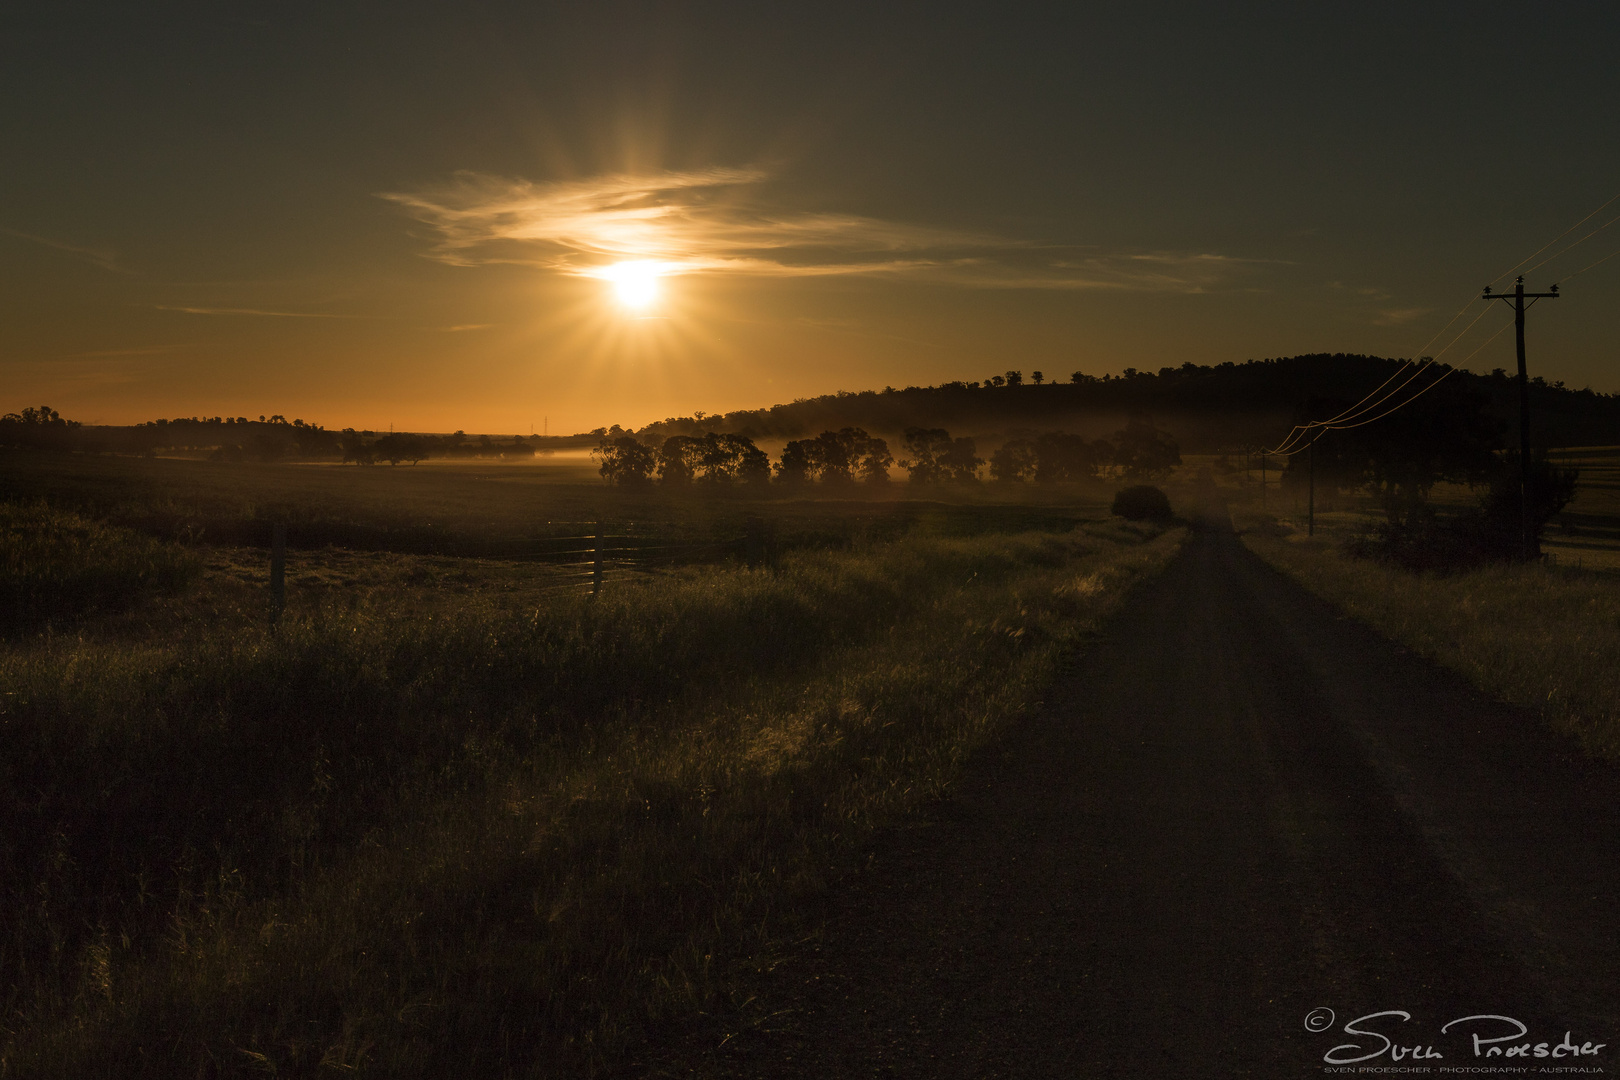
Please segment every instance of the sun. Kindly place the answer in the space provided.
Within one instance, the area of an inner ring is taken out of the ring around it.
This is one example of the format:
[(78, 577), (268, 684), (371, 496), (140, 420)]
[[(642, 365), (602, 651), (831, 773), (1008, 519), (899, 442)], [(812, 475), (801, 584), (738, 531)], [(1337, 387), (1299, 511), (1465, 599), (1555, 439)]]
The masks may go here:
[(662, 264), (649, 260), (632, 260), (617, 263), (604, 268), (599, 272), (599, 276), (613, 284), (615, 294), (620, 304), (633, 311), (642, 311), (654, 304), (660, 295), (659, 277), (666, 272)]

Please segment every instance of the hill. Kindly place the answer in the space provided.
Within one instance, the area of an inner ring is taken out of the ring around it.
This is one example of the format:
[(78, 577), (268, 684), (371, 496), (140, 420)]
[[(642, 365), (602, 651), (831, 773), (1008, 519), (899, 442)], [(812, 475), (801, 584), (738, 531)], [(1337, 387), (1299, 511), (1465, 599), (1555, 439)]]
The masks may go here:
[[(1361, 399), (1399, 371), (1402, 360), (1350, 354), (1313, 354), (1208, 366), (1186, 365), (1097, 377), (1075, 372), (1066, 383), (1037, 382), (1012, 371), (991, 381), (839, 392), (759, 409), (668, 418), (635, 430), (615, 426), (569, 436), (507, 436), (339, 431), (284, 418), (181, 417), (125, 427), (83, 427), (43, 408), (0, 416), (0, 446), (120, 453), (195, 453), (230, 460), (411, 460), (423, 457), (530, 458), (537, 453), (595, 446), (601, 438), (632, 434), (652, 443), (670, 436), (733, 433), (764, 441), (798, 439), (853, 426), (896, 441), (907, 427), (940, 428), (977, 439), (986, 450), (1007, 439), (1063, 430), (1093, 438), (1108, 437), (1132, 418), (1145, 418), (1172, 433), (1184, 451), (1225, 452), (1276, 444), (1292, 426)], [(1620, 395), (1573, 389), (1538, 378), (1531, 383), (1532, 435), (1537, 446), (1620, 446)], [(1483, 398), (1485, 411), (1506, 432), (1517, 426), (1517, 382), (1500, 368), (1486, 376), (1436, 363), (1429, 371)], [(1414, 391), (1433, 378), (1426, 373), (1409, 387)]]
[[(887, 435), (912, 427), (936, 427), (990, 441), (1059, 428), (1093, 436), (1107, 435), (1131, 417), (1144, 416), (1172, 432), (1186, 451), (1210, 452), (1274, 443), (1295, 423), (1322, 416), (1311, 403), (1355, 402), (1385, 382), (1402, 365), (1400, 360), (1352, 354), (1314, 354), (1208, 366), (1185, 364), (1151, 373), (1127, 369), (1122, 375), (1097, 377), (1075, 373), (1067, 383), (947, 383), (937, 386), (836, 393), (755, 410), (665, 419), (635, 432), (643, 438), (714, 431), (739, 433), (758, 439), (801, 438), (824, 430), (856, 427)], [(1573, 389), (1537, 378), (1531, 384), (1533, 431), (1536, 444), (1553, 446), (1620, 444), (1620, 396)], [(1486, 398), (1486, 411), (1506, 425), (1517, 422), (1517, 382), (1500, 369), (1485, 376), (1437, 364), (1434, 369)], [(1429, 381), (1426, 374), (1411, 389)]]

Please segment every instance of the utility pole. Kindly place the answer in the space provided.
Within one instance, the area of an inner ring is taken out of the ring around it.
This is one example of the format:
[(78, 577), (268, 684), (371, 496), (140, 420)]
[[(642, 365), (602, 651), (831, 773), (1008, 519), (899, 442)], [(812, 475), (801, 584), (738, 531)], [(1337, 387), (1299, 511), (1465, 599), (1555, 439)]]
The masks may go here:
[(1521, 556), (1528, 561), (1532, 554), (1533, 541), (1529, 517), (1530, 461), (1529, 398), (1524, 329), (1525, 325), (1526, 298), (1532, 302), (1544, 298), (1559, 298), (1557, 285), (1551, 286), (1549, 292), (1537, 294), (1524, 292), (1524, 279), (1522, 275), (1517, 278), (1514, 294), (1493, 294), (1490, 286), (1485, 287), (1482, 299), (1487, 301), (1500, 300), (1511, 303), (1515, 312), (1515, 320), (1519, 390), (1521, 473), (1520, 482), (1521, 526)]
[(1262, 506), (1263, 512), (1266, 508), (1267, 483), (1266, 474), (1266, 467), (1269, 454), (1266, 450), (1262, 450), (1260, 456), (1261, 482)]
[(1308, 500), (1308, 537), (1314, 537), (1314, 439), (1307, 445), (1308, 463), (1309, 491)]

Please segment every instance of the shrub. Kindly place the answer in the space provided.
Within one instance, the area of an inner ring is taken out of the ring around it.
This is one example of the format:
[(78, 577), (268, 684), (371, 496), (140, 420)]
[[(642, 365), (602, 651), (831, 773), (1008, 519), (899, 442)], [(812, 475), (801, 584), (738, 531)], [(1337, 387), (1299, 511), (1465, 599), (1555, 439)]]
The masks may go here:
[(1166, 495), (1160, 488), (1150, 485), (1138, 485), (1123, 489), (1117, 493), (1112, 505), (1112, 513), (1132, 521), (1169, 519), (1173, 516), (1170, 504)]

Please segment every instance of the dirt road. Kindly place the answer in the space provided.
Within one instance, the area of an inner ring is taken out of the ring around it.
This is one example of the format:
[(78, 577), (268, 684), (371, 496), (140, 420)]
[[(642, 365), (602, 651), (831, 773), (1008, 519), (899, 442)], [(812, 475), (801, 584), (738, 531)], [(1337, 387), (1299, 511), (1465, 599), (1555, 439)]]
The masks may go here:
[[(1463, 683), (1337, 614), (1247, 552), (1224, 525), (1207, 525), (1163, 575), (1142, 588), (1035, 720), (974, 767), (961, 795), (931, 824), (887, 838), (870, 869), (839, 897), (821, 944), (761, 977), (756, 1005), (666, 1038), (634, 1066), (641, 1075), (741, 1077), (1290, 1077), (1322, 1074), (1325, 1055), (1383, 1068), (1620, 1068), (1620, 770), (1586, 763), (1528, 715), (1484, 700)], [(1523, 1038), (1473, 1045), (1517, 1030), (1508, 1020), (1448, 1021), (1483, 1014), (1512, 1018), (1529, 1029)], [(1357, 1026), (1383, 1035), (1345, 1033), (1359, 1016), (1401, 1010)]]

